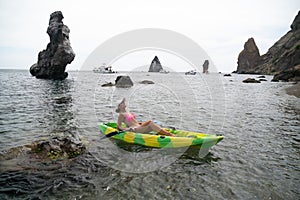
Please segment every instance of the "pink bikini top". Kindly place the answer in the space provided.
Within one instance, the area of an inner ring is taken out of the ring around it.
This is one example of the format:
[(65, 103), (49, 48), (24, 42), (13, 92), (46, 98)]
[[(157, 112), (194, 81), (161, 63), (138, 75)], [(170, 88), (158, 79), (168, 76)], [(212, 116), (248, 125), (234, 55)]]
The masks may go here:
[(130, 122), (134, 119), (135, 119), (135, 115), (131, 113), (126, 113), (126, 119), (129, 123)]

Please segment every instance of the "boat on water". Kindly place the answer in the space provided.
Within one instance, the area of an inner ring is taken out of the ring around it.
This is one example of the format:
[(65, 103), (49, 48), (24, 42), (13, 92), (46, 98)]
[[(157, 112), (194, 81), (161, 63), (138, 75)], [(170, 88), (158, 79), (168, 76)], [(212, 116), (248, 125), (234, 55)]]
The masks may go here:
[(166, 69), (161, 69), (159, 72), (159, 73), (168, 74), (170, 72), (165, 70)]
[(202, 133), (179, 130), (168, 128), (163, 128), (166, 130), (174, 134), (176, 136), (171, 136), (157, 135), (156, 132), (150, 132), (149, 134), (137, 133), (129, 131), (118, 131), (116, 122), (110, 122), (108, 123), (103, 123), (99, 124), (100, 131), (108, 137), (119, 140), (129, 143), (148, 147), (159, 148), (171, 148), (188, 147), (192, 146), (197, 147), (201, 147), (203, 144), (207, 149), (221, 141), (225, 137), (221, 135), (206, 134)]
[(195, 70), (191, 70), (187, 72), (185, 72), (185, 75), (196, 75), (197, 72)]
[(109, 74), (113, 73), (117, 73), (117, 72), (112, 70), (112, 66), (108, 66), (104, 63), (103, 62), (102, 66), (94, 68), (93, 71), (93, 72), (98, 73)]

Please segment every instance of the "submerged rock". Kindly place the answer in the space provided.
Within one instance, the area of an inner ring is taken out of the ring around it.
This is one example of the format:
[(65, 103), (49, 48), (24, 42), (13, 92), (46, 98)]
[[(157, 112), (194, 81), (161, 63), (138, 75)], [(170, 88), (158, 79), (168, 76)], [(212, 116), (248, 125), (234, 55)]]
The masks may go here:
[(115, 81), (115, 86), (118, 87), (132, 87), (133, 85), (133, 83), (130, 77), (128, 76), (118, 76)]
[(70, 44), (69, 37), (69, 33), (70, 31), (68, 27), (62, 23), (63, 16), (61, 11), (56, 11), (50, 15), (49, 25), (47, 31), (50, 38), (50, 43), (48, 43), (46, 50), (39, 52), (38, 57), (38, 62), (30, 67), (30, 73), (37, 78), (49, 79), (62, 80), (66, 78), (68, 74), (65, 70), (66, 66), (72, 62), (75, 58), (75, 54), (72, 49)]
[(141, 84), (154, 84), (154, 82), (149, 80), (144, 80), (139, 83)]
[(286, 92), (288, 95), (292, 95), (296, 97), (300, 98), (300, 83), (296, 83), (296, 84), (287, 88), (286, 87)]
[(47, 140), (34, 142), (31, 146), (31, 151), (37, 154), (42, 158), (58, 159), (59, 158), (72, 158), (77, 156), (83, 153), (86, 149), (86, 148), (82, 142), (70, 137), (54, 137)]
[(102, 84), (101, 87), (111, 87), (116, 85), (111, 82), (107, 82), (109, 83)]
[(155, 56), (151, 63), (150, 67), (148, 72), (158, 72), (163, 71), (163, 69), (161, 64), (157, 56)]

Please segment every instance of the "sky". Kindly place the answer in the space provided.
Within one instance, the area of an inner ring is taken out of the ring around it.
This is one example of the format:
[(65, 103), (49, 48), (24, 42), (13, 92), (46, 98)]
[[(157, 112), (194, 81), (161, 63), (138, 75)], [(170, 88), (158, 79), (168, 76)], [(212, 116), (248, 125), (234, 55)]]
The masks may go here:
[[(290, 30), (290, 25), (300, 9), (300, 0), (294, 0), (228, 0), (224, 1), (210, 0), (187, 0), (183, 1), (167, 0), (153, 0), (149, 1), (135, 0), (117, 0), (73, 1), (53, 0), (49, 1), (33, 0), (0, 0), (0, 69), (29, 69), (31, 65), (37, 62), (38, 53), (46, 48), (49, 41), (49, 37), (46, 32), (48, 26), (50, 14), (55, 11), (62, 11), (64, 18), (63, 22), (70, 28), (70, 42), (76, 56), (73, 62), (67, 66), (67, 70), (80, 70), (88, 57), (98, 46), (115, 36), (128, 31), (145, 28), (167, 29), (183, 35), (197, 43), (207, 54), (218, 70), (222, 72), (231, 72), (236, 70), (238, 54), (242, 51), (244, 44), (248, 38), (253, 37), (260, 51), (263, 55), (278, 39)], [(186, 61), (180, 62), (172, 54), (152, 51), (147, 51), (125, 56), (113, 64), (116, 70), (121, 70), (131, 66), (150, 64), (153, 57), (157, 54), (163, 66), (174, 66), (180, 71), (190, 69)], [(103, 62), (99, 61), (99, 65)]]

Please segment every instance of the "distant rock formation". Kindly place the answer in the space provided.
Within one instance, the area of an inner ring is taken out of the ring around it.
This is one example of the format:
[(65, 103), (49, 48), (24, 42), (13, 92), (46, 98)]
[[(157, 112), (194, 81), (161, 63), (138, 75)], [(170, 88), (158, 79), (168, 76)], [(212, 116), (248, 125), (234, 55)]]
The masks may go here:
[(208, 59), (207, 61), (206, 59), (203, 65), (203, 73), (208, 73), (209, 63)]
[[(243, 51), (240, 53), (238, 63), (237, 73), (244, 73), (267, 74), (274, 75), (274, 81), (283, 80), (295, 80), (300, 78), (298, 74), (296, 66), (300, 64), (300, 10), (291, 25), (291, 30), (289, 31), (282, 37), (269, 49), (267, 53), (259, 57), (257, 57), (258, 52), (253, 54), (254, 59), (247, 64), (248, 59), (241, 59), (245, 57)], [(284, 74), (288, 73), (288, 79)], [(253, 46), (253, 51), (255, 48)]]
[(238, 57), (238, 62), (237, 73), (242, 73), (240, 74), (247, 73), (254, 73), (254, 70), (257, 66), (260, 59), (260, 56), (258, 48), (253, 38), (249, 38), (245, 44), (244, 43), (244, 48), (240, 53)]
[(133, 83), (130, 77), (128, 76), (118, 76), (115, 81), (115, 86), (118, 87), (129, 87), (133, 86)]
[(71, 63), (75, 59), (75, 54), (72, 49), (70, 44), (69, 37), (69, 33), (70, 31), (68, 27), (62, 23), (63, 16), (61, 11), (56, 11), (50, 15), (49, 25), (47, 31), (50, 38), (50, 43), (48, 43), (46, 50), (39, 52), (38, 57), (38, 62), (32, 65), (30, 69), (30, 73), (37, 78), (50, 79), (61, 80), (65, 79), (69, 74), (65, 71), (66, 65)]
[(163, 69), (161, 64), (157, 56), (155, 56), (151, 63), (150, 67), (148, 72), (158, 72), (163, 71)]

